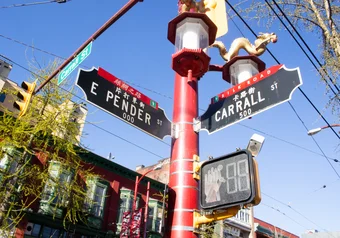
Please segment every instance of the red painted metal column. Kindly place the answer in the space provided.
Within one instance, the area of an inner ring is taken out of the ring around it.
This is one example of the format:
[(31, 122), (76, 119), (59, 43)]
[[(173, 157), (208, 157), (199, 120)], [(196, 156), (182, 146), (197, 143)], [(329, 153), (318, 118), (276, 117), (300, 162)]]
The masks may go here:
[(147, 187), (146, 200), (145, 204), (144, 219), (143, 236), (143, 238), (146, 238), (147, 237), (147, 233), (148, 217), (148, 209), (149, 197), (150, 187), (150, 183), (148, 180)]
[(182, 77), (176, 73), (175, 77), (174, 100), (173, 123), (178, 126), (178, 138), (172, 141), (171, 159), (169, 185), (169, 206), (168, 213), (169, 223), (166, 228), (168, 237), (177, 238), (186, 238), (197, 237), (193, 232), (193, 213), (194, 209), (198, 209), (198, 182), (193, 177), (193, 155), (198, 153), (198, 147), (199, 141), (198, 134), (193, 129), (193, 119), (198, 116), (198, 82), (196, 78), (192, 78), (191, 70), (189, 70), (188, 77)]

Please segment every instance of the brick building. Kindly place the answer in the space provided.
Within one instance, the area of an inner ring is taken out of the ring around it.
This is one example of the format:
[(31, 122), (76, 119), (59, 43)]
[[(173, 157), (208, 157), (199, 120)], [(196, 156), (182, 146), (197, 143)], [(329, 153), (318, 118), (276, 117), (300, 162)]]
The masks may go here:
[[(55, 187), (45, 186), (41, 192), (44, 194), (43, 198), (35, 203), (27, 210), (21, 224), (16, 231), (16, 237), (40, 237), (44, 238), (75, 237), (87, 238), (92, 237), (113, 237), (118, 236), (121, 229), (123, 213), (132, 209), (135, 181), (136, 176), (141, 176), (141, 175), (116, 163), (90, 152), (80, 154), (85, 166), (93, 167), (93, 173), (101, 175), (91, 183), (91, 191), (94, 191), (92, 198), (96, 201), (96, 205), (92, 205), (86, 225), (81, 223), (74, 225), (70, 223), (66, 228), (63, 223), (64, 210), (55, 207), (53, 202), (50, 201), (50, 195)], [(139, 184), (137, 200), (137, 208), (145, 208), (146, 196), (146, 185), (148, 180), (150, 183), (150, 191), (149, 210), (148, 231), (155, 237), (160, 231), (161, 218), (162, 198), (155, 195), (164, 191), (164, 184), (149, 178), (144, 178)], [(48, 163), (50, 171), (62, 179), (69, 181), (72, 176), (68, 172), (64, 171), (60, 164), (50, 161), (46, 162), (46, 160), (38, 155), (32, 158), (32, 163)], [(4, 157), (0, 158), (0, 170), (5, 171), (11, 168), (10, 162), (15, 160), (15, 156), (22, 156), (14, 149), (7, 152)], [(86, 205), (84, 200), (84, 206)]]
[(278, 238), (298, 238), (300, 237), (280, 228), (271, 224), (261, 220), (257, 218), (254, 218), (254, 224), (255, 236), (258, 238), (265, 238), (269, 237)]

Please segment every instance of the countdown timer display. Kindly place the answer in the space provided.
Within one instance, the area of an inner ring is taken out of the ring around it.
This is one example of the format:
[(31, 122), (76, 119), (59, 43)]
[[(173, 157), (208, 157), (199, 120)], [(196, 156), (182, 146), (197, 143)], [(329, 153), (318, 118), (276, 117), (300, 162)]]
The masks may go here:
[(203, 163), (201, 167), (200, 182), (200, 200), (201, 208), (204, 209), (225, 208), (245, 204), (252, 202), (255, 196), (255, 189), (254, 166), (251, 153), (247, 150), (242, 150), (234, 153), (210, 160)]

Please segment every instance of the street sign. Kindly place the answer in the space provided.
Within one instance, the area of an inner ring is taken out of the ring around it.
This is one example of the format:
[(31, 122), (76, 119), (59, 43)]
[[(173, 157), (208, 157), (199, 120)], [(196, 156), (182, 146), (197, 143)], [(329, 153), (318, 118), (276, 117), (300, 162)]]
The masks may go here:
[(256, 182), (254, 174), (254, 165), (252, 155), (248, 150), (242, 150), (218, 158), (206, 161), (201, 165), (200, 174), (200, 204), (203, 210), (204, 209), (214, 210), (241, 205), (245, 205), (252, 202), (254, 199), (256, 194), (256, 190), (255, 186)]
[(278, 105), (291, 99), (292, 94), (296, 88), (303, 84), (302, 83), (299, 68), (293, 69), (288, 69), (283, 65), (278, 65), (267, 69), (264, 71), (212, 98), (212, 102), (205, 113), (196, 120), (199, 122), (195, 130), (207, 130), (209, 134), (210, 134), (245, 119)]
[(92, 47), (92, 42), (90, 42), (72, 61), (60, 72), (58, 76), (58, 80), (57, 84), (60, 85), (79, 65), (81, 63), (90, 55)]
[(80, 87), (86, 96), (86, 100), (96, 106), (120, 119), (158, 139), (162, 139), (166, 136), (171, 134), (171, 123), (166, 116), (163, 110), (158, 107), (158, 103), (149, 98), (113, 75), (101, 68), (97, 69), (93, 67), (91, 70), (87, 71), (83, 69), (79, 69), (76, 85)]

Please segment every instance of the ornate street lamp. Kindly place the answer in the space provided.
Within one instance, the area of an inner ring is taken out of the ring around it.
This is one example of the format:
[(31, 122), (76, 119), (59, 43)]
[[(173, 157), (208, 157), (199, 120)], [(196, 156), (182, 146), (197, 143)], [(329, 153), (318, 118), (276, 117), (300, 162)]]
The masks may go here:
[(214, 42), (217, 30), (216, 26), (214, 24), (206, 14), (189, 12), (184, 12), (169, 22), (168, 31), (168, 40), (175, 45), (176, 53), (172, 55), (172, 69), (182, 77), (187, 77), (190, 69), (192, 72), (192, 77), (198, 78), (203, 76), (203, 74), (207, 72), (209, 67), (210, 57), (206, 54), (208, 46)]
[(243, 82), (247, 80), (253, 76), (265, 70), (265, 63), (257, 57), (253, 55), (249, 55), (245, 56), (237, 56), (233, 58), (229, 61), (223, 66), (223, 79), (230, 83), (233, 87), (234, 86)]
[(198, 117), (198, 79), (208, 71), (209, 67), (210, 58), (207, 54), (207, 48), (215, 41), (217, 29), (216, 25), (212, 21), (206, 14), (194, 12), (183, 12), (171, 21), (168, 26), (168, 40), (175, 45), (176, 52), (172, 56), (172, 69), (176, 72), (174, 85), (173, 124), (173, 129), (169, 183), (169, 209), (167, 237), (178, 237), (185, 238), (194, 237), (193, 216), (194, 210), (199, 208), (198, 201), (198, 184), (192, 174), (193, 156), (198, 154), (198, 145), (199, 147), (198, 135), (193, 128), (193, 120)]

